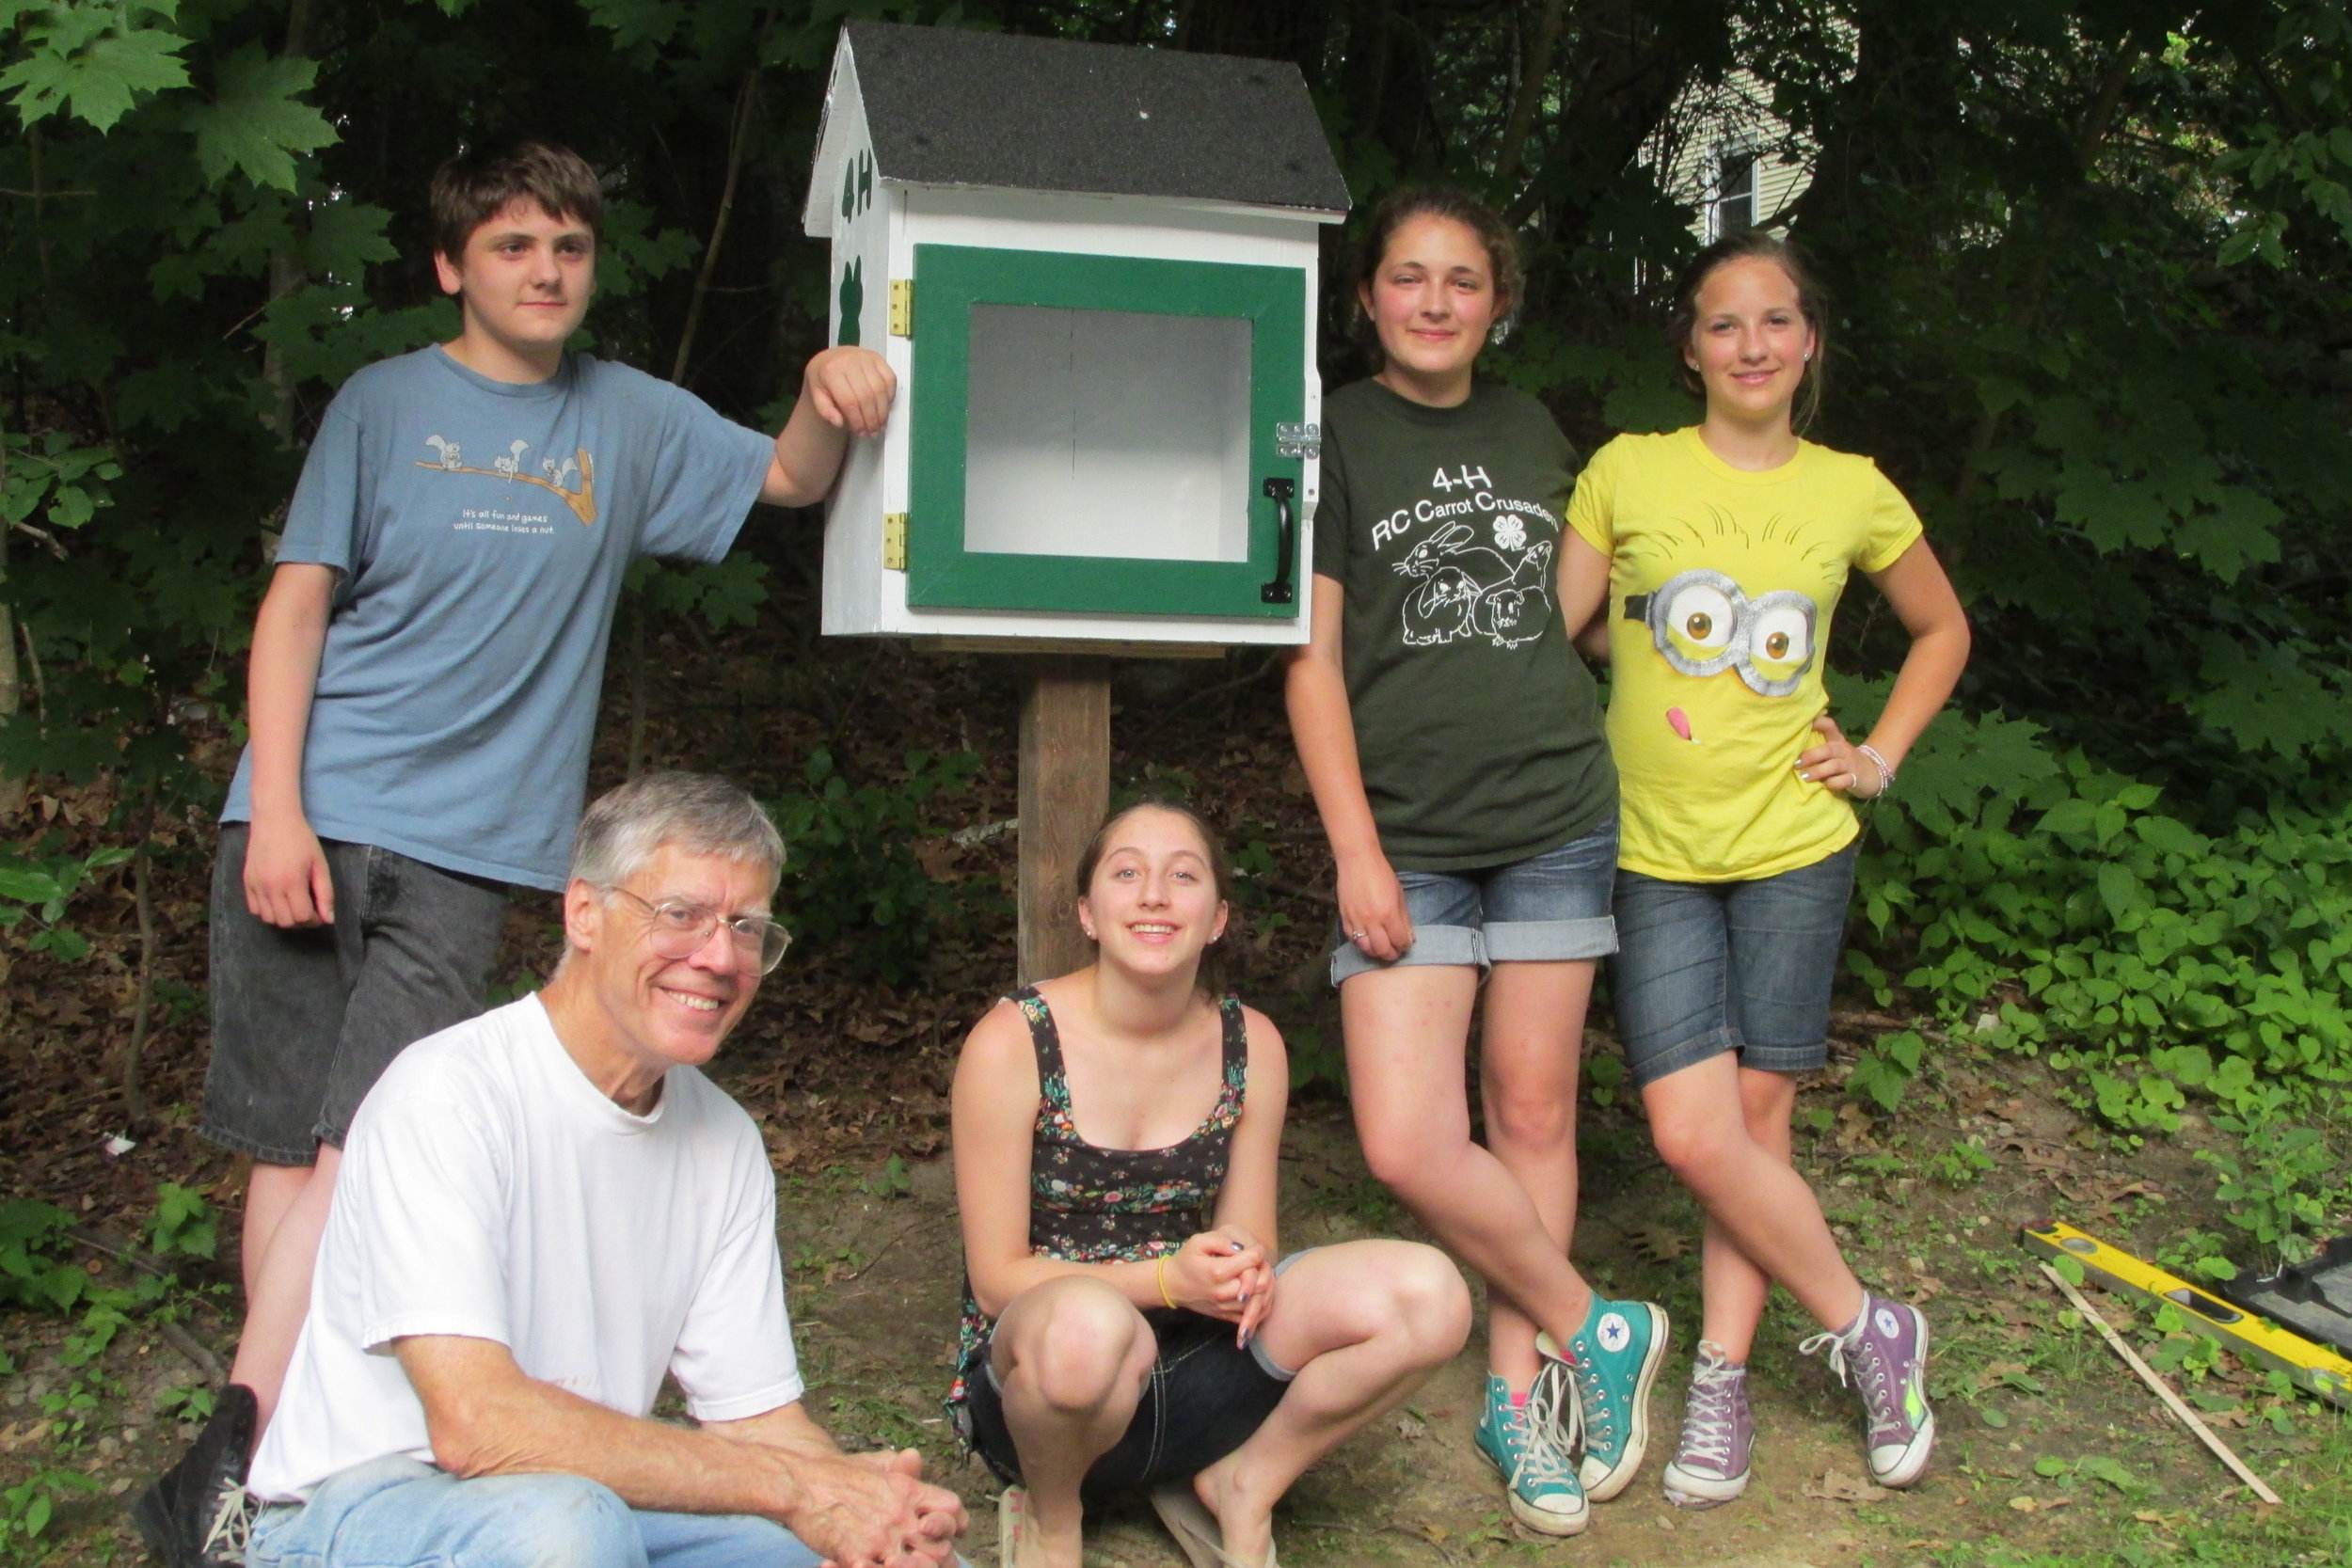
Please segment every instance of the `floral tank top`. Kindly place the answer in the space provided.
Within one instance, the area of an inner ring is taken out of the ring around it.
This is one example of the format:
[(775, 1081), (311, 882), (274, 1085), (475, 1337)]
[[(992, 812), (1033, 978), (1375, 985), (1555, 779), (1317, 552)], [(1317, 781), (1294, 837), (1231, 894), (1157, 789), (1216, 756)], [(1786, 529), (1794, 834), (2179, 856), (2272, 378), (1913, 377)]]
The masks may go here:
[[(1232, 1131), (1243, 1112), (1248, 1061), (1246, 1024), (1241, 1003), (1230, 995), (1217, 1003), (1221, 1027), (1221, 1085), (1206, 1118), (1181, 1141), (1163, 1148), (1137, 1150), (1102, 1148), (1086, 1142), (1076, 1130), (1058, 1034), (1046, 1000), (1031, 986), (1010, 996), (1027, 1022), (1037, 1059), (1040, 1097), (1032, 1138), (1030, 1228), (1032, 1254), (1082, 1262), (1133, 1261), (1174, 1253), (1193, 1235), (1211, 1227), (1214, 1205), (1228, 1169)], [(961, 1320), (957, 1376), (945, 1402), (958, 1419), (993, 1326), (972, 1294), (967, 1275)], [(1167, 1316), (1164, 1308), (1152, 1308), (1147, 1318)]]

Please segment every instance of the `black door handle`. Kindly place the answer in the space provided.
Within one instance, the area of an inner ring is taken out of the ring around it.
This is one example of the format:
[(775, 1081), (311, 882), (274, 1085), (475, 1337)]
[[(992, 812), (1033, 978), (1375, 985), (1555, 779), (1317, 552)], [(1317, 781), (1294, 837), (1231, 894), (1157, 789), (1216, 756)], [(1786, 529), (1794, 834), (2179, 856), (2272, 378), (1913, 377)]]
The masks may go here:
[(1263, 603), (1283, 605), (1295, 603), (1294, 574), (1297, 545), (1296, 518), (1293, 505), (1296, 485), (1293, 479), (1270, 476), (1263, 481), (1263, 493), (1277, 503), (1279, 531), (1276, 578), (1262, 585), (1261, 595)]

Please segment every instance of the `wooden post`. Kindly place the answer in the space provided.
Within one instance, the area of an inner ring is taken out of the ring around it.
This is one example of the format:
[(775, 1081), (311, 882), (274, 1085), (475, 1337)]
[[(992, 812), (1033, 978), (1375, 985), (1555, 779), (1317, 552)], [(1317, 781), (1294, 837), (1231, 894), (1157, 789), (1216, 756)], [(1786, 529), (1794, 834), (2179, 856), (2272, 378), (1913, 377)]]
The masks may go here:
[(1071, 879), (1087, 841), (1107, 809), (1109, 789), (1109, 663), (1101, 657), (1025, 655), (1019, 736), (1019, 887), (1018, 971), (1021, 985), (1068, 973), (1090, 961), (1091, 948), (1077, 927)]

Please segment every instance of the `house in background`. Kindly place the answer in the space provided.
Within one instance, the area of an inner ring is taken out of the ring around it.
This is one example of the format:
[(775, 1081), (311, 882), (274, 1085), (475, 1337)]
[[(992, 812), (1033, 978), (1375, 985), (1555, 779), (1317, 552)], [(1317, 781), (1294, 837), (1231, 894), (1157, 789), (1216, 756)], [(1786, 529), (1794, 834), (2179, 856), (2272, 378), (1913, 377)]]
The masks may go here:
[(1814, 150), (1771, 113), (1771, 89), (1748, 70), (1729, 71), (1719, 84), (1694, 80), (1686, 87), (1645, 147), (1641, 162), (1659, 171), (1660, 182), (1672, 197), (1695, 207), (1692, 233), (1703, 245), (1749, 227), (1785, 228), (1789, 210), (1811, 182)]

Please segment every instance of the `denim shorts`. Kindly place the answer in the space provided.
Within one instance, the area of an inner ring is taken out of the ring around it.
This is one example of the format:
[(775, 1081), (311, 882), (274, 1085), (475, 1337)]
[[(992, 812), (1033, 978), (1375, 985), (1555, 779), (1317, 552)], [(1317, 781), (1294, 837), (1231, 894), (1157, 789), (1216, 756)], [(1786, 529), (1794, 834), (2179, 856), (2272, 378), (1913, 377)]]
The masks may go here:
[(1769, 878), (1724, 883), (1677, 882), (1621, 869), (1616, 881), (1616, 916), (1623, 947), (1609, 966), (1617, 1023), (1629, 1068), (1637, 1085), (1645, 1085), (1725, 1051), (1737, 1051), (1743, 1068), (1794, 1073), (1823, 1067), (1831, 1000), (1859, 847), (1858, 842), (1822, 861)]
[(1335, 922), (1328, 974), (1335, 988), (1353, 975), (1402, 965), (1477, 965), (1482, 971), (1497, 962), (1592, 960), (1617, 951), (1617, 931), (1612, 916), (1612, 891), (1618, 848), (1618, 825), (1613, 812), (1598, 826), (1558, 848), (1498, 866), (1470, 871), (1397, 873), (1415, 934), (1411, 946), (1391, 964), (1369, 958)]
[[(1283, 1399), (1296, 1371), (1275, 1363), (1255, 1338), (1247, 1348), (1235, 1345), (1236, 1324), (1186, 1310), (1153, 1308), (1145, 1312), (1159, 1345), (1149, 1382), (1126, 1430), (1114, 1447), (1095, 1459), (1081, 1485), (1089, 1499), (1144, 1492), (1163, 1482), (1195, 1476), (1246, 1442)], [(970, 1443), (991, 1470), (1009, 1485), (1022, 1480), (1017, 1451), (1005, 1416), (1001, 1390), (985, 1344), (974, 1354), (980, 1365), (965, 1369)], [(1287, 1255), (1276, 1268), (1279, 1275), (1313, 1247)]]
[(507, 890), (496, 881), (440, 869), (376, 846), (322, 840), (334, 895), (333, 927), (282, 929), (255, 917), (246, 907), (242, 880), (248, 830), (243, 822), (224, 825), (214, 870), (210, 935), (213, 1040), (199, 1133), (220, 1146), (273, 1164), (310, 1165), (320, 1142), (341, 1147), (359, 1101), (397, 1053), (410, 1042), (469, 1019), (483, 1010), (503, 928)]

